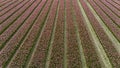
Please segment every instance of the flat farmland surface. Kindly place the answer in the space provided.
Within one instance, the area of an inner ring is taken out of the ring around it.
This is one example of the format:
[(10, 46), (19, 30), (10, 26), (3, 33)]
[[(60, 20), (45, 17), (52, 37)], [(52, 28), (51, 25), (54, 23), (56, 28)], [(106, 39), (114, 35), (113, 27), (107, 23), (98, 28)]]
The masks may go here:
[(120, 1), (118, 0), (17, 0), (0, 0), (0, 68), (120, 68)]

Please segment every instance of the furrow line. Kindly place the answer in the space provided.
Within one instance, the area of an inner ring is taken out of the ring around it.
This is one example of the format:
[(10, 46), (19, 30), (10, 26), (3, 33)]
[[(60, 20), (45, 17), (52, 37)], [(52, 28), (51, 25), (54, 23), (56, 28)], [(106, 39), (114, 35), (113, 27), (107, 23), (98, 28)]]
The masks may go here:
[[(36, 46), (35, 50), (31, 56), (31, 60), (30, 58), (31, 61), (28, 62), (30, 63), (29, 66), (31, 68), (33, 67), (44, 68), (44, 64), (46, 59), (45, 58), (46, 55), (44, 54), (46, 54), (49, 42), (51, 33), (52, 31), (52, 27), (54, 22), (55, 14), (57, 6), (57, 2), (59, 1), (55, 1), (55, 2), (52, 6), (50, 13), (49, 11), (49, 16), (47, 17), (49, 17), (43, 31), (40, 33), (42, 33), (40, 39), (38, 43), (38, 46), (36, 43), (37, 46)], [(40, 26), (39, 25), (43, 26), (41, 25), (43, 20), (44, 20), (45, 16), (46, 15), (48, 10), (51, 3), (50, 4), (51, 0), (49, 0), (47, 4), (46, 3), (46, 7), (43, 11), (38, 22), (41, 21), (38, 25), (37, 28), (38, 26), (37, 31), (35, 30), (37, 29), (32, 30), (35, 32), (38, 32), (39, 32), (39, 28)], [(31, 43), (32, 43), (35, 41), (33, 40)], [(37, 33), (36, 34), (36, 35), (33, 36), (36, 36), (37, 36), (37, 34)], [(32, 47), (32, 45), (29, 46)], [(33, 38), (35, 39), (36, 37)], [(26, 47), (21, 47), (24, 48)], [(29, 50), (31, 49), (30, 47)], [(32, 36), (33, 34), (32, 32)]]
[(81, 5), (79, 0), (77, 0), (79, 5), (79, 9), (80, 8), (82, 13), (85, 20), (84, 20), (88, 30), (89, 31), (93, 41), (94, 41), (94, 45), (95, 47), (100, 60), (101, 60), (101, 63), (102, 67), (107, 68), (112, 68), (112, 66), (109, 60), (109, 59), (106, 54), (102, 46), (102, 45), (99, 40), (91, 24), (89, 23), (91, 23), (88, 18), (82, 6), (83, 5)]
[[(89, 31), (88, 31), (86, 26), (84, 22), (84, 18), (83, 17), (80, 8), (79, 10), (79, 6), (77, 0), (75, 1), (73, 1), (73, 6), (74, 10), (76, 17), (75, 15), (76, 19), (77, 25), (79, 29), (79, 33), (81, 42), (83, 48), (84, 54), (86, 60), (87, 66), (89, 68), (95, 68), (93, 67), (100, 68), (101, 67), (100, 63), (99, 58), (95, 49), (94, 44), (92, 40), (90, 34), (89, 36)], [(84, 5), (82, 0), (81, 2), (81, 3), (84, 8), (85, 3)], [(85, 10), (86, 12), (90, 10)], [(94, 20), (92, 16), (89, 17), (92, 18)], [(79, 64), (82, 66), (81, 64), (83, 63)], [(90, 14), (85, 14), (88, 15)]]
[(67, 45), (66, 43), (67, 51), (67, 60), (66, 65), (67, 63), (67, 68), (82, 68), (82, 63), (80, 58), (81, 58), (80, 54), (79, 53), (79, 49), (77, 40), (76, 36), (77, 38), (75, 31), (75, 27), (73, 22), (75, 22), (73, 20), (71, 6), (71, 0), (66, 0), (66, 41)]
[[(2, 10), (0, 15), (1, 18), (4, 15), (8, 12), (20, 4), (25, 0), (21, 1), (22, 2), (14, 3), (15, 5), (10, 5), (14, 7), (11, 7), (10, 9), (9, 7), (5, 7), (5, 9), (3, 11)], [(5, 9), (7, 9), (5, 10)], [(8, 8), (9, 8), (9, 9)]]
[(54, 20), (54, 24), (53, 25), (51, 34), (50, 39), (48, 45), (48, 50), (46, 54), (47, 54), (45, 64), (45, 68), (49, 68), (51, 57), (52, 50), (53, 48), (53, 44), (54, 38), (56, 27), (58, 15), (59, 7), (59, 0), (58, 1), (58, 2), (56, 14)]
[[(7, 15), (7, 19), (6, 17), (3, 21), (0, 22), (0, 26), (2, 24), (14, 14), (27, 4), (29, 1), (30, 0), (26, 0), (28, 1), (26, 2), (20, 7), (16, 9), (13, 13), (8, 16)], [(28, 8), (30, 7), (27, 7), (20, 15), (16, 16), (16, 17), (12, 22), (16, 20), (18, 19), (16, 18), (19, 18), (27, 9)], [(1, 31), (0, 33), (1, 35)], [(35, 1), (34, 0), (34, 2), (35, 2)], [(31, 5), (32, 5), (32, 4), (31, 3)], [(29, 6), (30, 6), (30, 5), (29, 4)], [(16, 7), (17, 7), (17, 6), (16, 5)]]
[[(17, 51), (27, 38), (31, 31), (33, 27), (33, 25), (37, 22), (35, 22), (37, 19), (39, 15), (42, 10), (40, 10), (39, 14), (38, 14), (29, 27), (25, 34), (22, 38), (18, 44), (15, 48), (14, 50), (7, 61), (4, 63), (3, 67), (6, 67), (4, 68), (9, 67), (9, 65), (13, 59), (15, 54), (17, 53)], [(40, 1), (39, 2), (35, 7), (31, 13), (30, 15), (34, 12), (37, 7), (38, 7), (42, 0)], [(24, 20), (24, 22), (27, 21), (27, 20), (29, 16), (28, 16), (26, 20)]]
[(120, 3), (116, 2), (118, 1), (113, 0), (112, 1), (120, 6)]
[[(89, 1), (90, 5), (92, 5), (92, 7), (94, 7), (93, 9), (94, 9), (97, 14), (101, 19), (105, 23), (109, 30), (112, 32), (113, 34), (116, 37), (116, 39), (118, 39), (119, 40), (120, 39), (119, 33), (120, 34), (120, 30), (118, 27), (111, 19), (109, 19), (109, 17), (100, 9), (99, 6), (97, 6), (93, 1)], [(95, 5), (96, 7), (94, 7)], [(108, 21), (109, 23), (107, 23)], [(96, 10), (96, 9), (98, 9)], [(97, 10), (99, 10), (97, 11)], [(109, 23), (111, 23), (109, 24)], [(92, 3), (93, 3), (93, 4)]]
[[(28, 13), (26, 12), (20, 16), (13, 24), (0, 35), (0, 41), (1, 45), (0, 45), (1, 47), (2, 43), (4, 43), (9, 37), (16, 29), (19, 25), (20, 23), (21, 25), (22, 21), (27, 17), (24, 15), (27, 15), (31, 12)], [(13, 17), (11, 17), (10, 20), (8, 20), (2, 24), (0, 26), (0, 31), (9, 24), (10, 24), (11, 19), (13, 19)], [(32, 2), (31, 3), (27, 3), (24, 7), (24, 8), (19, 11), (21, 14), (21, 11), (24, 11), (22, 10), (27, 8), (26, 7), (30, 5)], [(16, 13), (14, 17), (17, 15)], [(21, 5), (22, 5), (22, 4), (21, 3)], [(32, 12), (32, 9), (31, 10)]]
[(101, 21), (101, 19), (97, 14), (96, 12), (88, 2), (87, 3), (87, 4), (93, 14), (98, 21), (101, 26), (106, 34), (107, 34), (109, 38), (112, 42), (114, 45), (114, 46), (120, 55), (120, 43), (118, 39), (116, 39), (116, 37), (114, 35), (109, 29), (106, 25), (102, 19)]
[[(0, 51), (4, 48), (8, 41), (15, 35), (18, 30), (24, 23), (29, 17), (35, 9), (35, 7), (32, 11), (23, 21), (16, 29), (9, 37), (5, 42), (4, 41), (0, 47)], [(34, 0), (33, 4), (35, 2)], [(30, 7), (32, 4), (29, 6)], [(27, 10), (27, 9), (26, 8), (26, 10)], [(14, 22), (13, 21), (13, 23), (14, 23)], [(11, 25), (12, 25), (12, 24), (11, 23)], [(10, 25), (9, 24), (9, 26), (10, 26)], [(6, 29), (7, 29), (7, 28), (6, 27)]]
[[(119, 13), (120, 11), (119, 12), (117, 12), (117, 10), (115, 9), (110, 8), (110, 6), (107, 5), (107, 4), (105, 4), (105, 2), (101, 0), (99, 0), (103, 5), (105, 5), (112, 13), (114, 13), (115, 15), (120, 18), (120, 14)], [(109, 4), (109, 3), (108, 3)], [(113, 7), (113, 6), (112, 6)], [(117, 13), (116, 12), (117, 12)], [(117, 13), (118, 13), (118, 14)]]
[[(100, 7), (100, 5), (97, 4), (95, 0), (93, 0), (96, 5), (99, 6), (99, 8), (110, 18), (113, 22), (115, 24), (119, 27), (117, 28), (120, 28), (120, 24), (113, 19), (110, 15), (103, 10), (104, 9)], [(119, 19), (119, 18), (118, 17), (118, 19)]]
[[(0, 6), (3, 6), (11, 1), (11, 0), (7, 1), (4, 1)], [(14, 0), (12, 0), (12, 1), (13, 1)]]
[[(98, 21), (92, 13), (91, 11), (84, 0), (84, 3), (82, 0), (82, 4), (84, 8), (84, 10), (85, 10), (88, 17), (90, 21), (91, 22), (93, 22), (91, 24), (95, 31), (101, 43), (102, 44), (105, 51), (110, 61), (114, 68), (115, 67), (120, 67), (118, 66), (119, 64), (120, 59), (118, 58), (120, 58), (119, 54), (115, 48), (113, 43), (112, 42), (109, 38), (107, 34), (105, 33), (103, 28), (101, 26)], [(91, 12), (88, 12), (86, 11), (90, 11)], [(99, 67), (100, 67), (100, 66), (99, 65)]]
[[(25, 44), (26, 42), (28, 45), (31, 45), (28, 43), (28, 40), (32, 32), (33, 29), (35, 29), (36, 24), (38, 24), (38, 20), (39, 20), (41, 13), (43, 11), (43, 9), (45, 6), (47, 2), (45, 1), (45, 3), (41, 0), (42, 1), (41, 4), (39, 4), (40, 8), (38, 6), (37, 8), (36, 11), (38, 11), (37, 9), (40, 9), (40, 10), (37, 15), (35, 14), (37, 17), (33, 20), (33, 22), (32, 22), (33, 24), (31, 25), (31, 27), (29, 27), (29, 30), (26, 33), (24, 37), (22, 37), (22, 39), (21, 39), (21, 43), (20, 43), (17, 45), (18, 47), (16, 48), (16, 50), (14, 51), (15, 53), (12, 59), (11, 59), (11, 62), (10, 62), (8, 67), (10, 66), (11, 67), (14, 66), (14, 64), (17, 65), (19, 67), (20, 66), (20, 67), (24, 67), (23, 64), (24, 61), (22, 61), (22, 63), (17, 62), (17, 64), (15, 63), (16, 61), (14, 62), (14, 60), (16, 60), (16, 57), (19, 58), (19, 56), (17, 56), (19, 52), (21, 52), (23, 56), (24, 55), (24, 53), (22, 53), (22, 51), (20, 51), (20, 50), (22, 47), (27, 47)], [(19, 61), (19, 59), (17, 59), (17, 61)], [(23, 59), (20, 59), (20, 60), (23, 60), (24, 58)], [(24, 37), (26, 37), (25, 39)], [(28, 47), (29, 48), (30, 46)], [(25, 52), (27, 51), (28, 49)], [(33, 14), (34, 15), (34, 14)], [(31, 17), (32, 18), (32, 17)], [(27, 37), (26, 36), (27, 36)], [(31, 41), (32, 42), (32, 41)], [(34, 42), (33, 42), (34, 43)], [(23, 50), (24, 51), (24, 50)]]
[(75, 27), (75, 31), (77, 38), (78, 45), (79, 51), (80, 57), (81, 55), (82, 68), (88, 68), (85, 57), (82, 45), (79, 33), (78, 23), (77, 25), (76, 18), (75, 11), (73, 7), (72, 0), (71, 1), (71, 5), (72, 3), (71, 7), (73, 20), (75, 22), (73, 22)]
[(64, 64), (63, 62), (64, 68), (67, 68), (67, 34), (66, 34), (67, 32), (66, 27), (67, 29), (67, 25), (66, 22), (67, 24), (66, 19), (66, 7), (67, 9), (66, 4), (66, 0), (64, 0)]
[[(60, 68), (58, 67), (63, 68), (64, 68), (64, 20), (65, 22), (64, 17), (64, 0), (59, 0), (60, 5), (59, 8), (58, 17), (56, 27), (54, 38), (54, 40), (52, 46), (53, 50), (52, 51), (50, 63), (49, 68), (54, 68), (55, 67)], [(46, 47), (43, 46), (43, 47), (45, 50), (45, 52), (48, 46)], [(52, 29), (53, 28), (49, 29), (52, 30)], [(46, 38), (45, 40), (47, 40)], [(54, 15), (55, 17), (55, 14)], [(50, 35), (50, 32), (49, 33)], [(49, 42), (49, 39), (48, 40)]]
[(107, 0), (105, 1), (107, 2), (113, 6), (119, 11), (120, 11), (120, 8), (116, 7), (120, 5), (114, 6), (117, 4), (113, 4), (115, 2), (112, 3), (108, 1), (110, 1), (112, 0), (107, 1), (109, 0)]
[(17, 0), (16, 0), (11, 3), (3, 7), (1, 7), (0, 12), (7, 8), (13, 4), (17, 2)]
[[(33, 28), (33, 26), (36, 22), (37, 24), (37, 20), (41, 13), (41, 12), (45, 5), (44, 3), (44, 6), (43, 6), (38, 14), (34, 20), (32, 25), (30, 25), (32, 26), (28, 28), (30, 29), (26, 32), (25, 36), (23, 37), (25, 42), (25, 40), (26, 40), (28, 36)], [(23, 45), (24, 42), (22, 42), (20, 45), (20, 46)], [(16, 57), (14, 55), (13, 58), (11, 61)], [(17, 49), (18, 50), (20, 49), (20, 47)], [(18, 51), (16, 52), (16, 53), (17, 55)], [(24, 37), (25, 37), (26, 37), (25, 39)], [(9, 66), (8, 65), (8, 67), (9, 67)]]
[(39, 30), (37, 35), (31, 48), (29, 53), (28, 54), (25, 58), (26, 58), (24, 63), (23, 67), (27, 67), (29, 63), (29, 62), (31, 59), (33, 55), (31, 54), (35, 54), (34, 53), (36, 49), (39, 44), (37, 43), (40, 41), (41, 35), (46, 25), (47, 21), (49, 17), (49, 13), (51, 9), (51, 7), (53, 3), (54, 0), (52, 0), (52, 1), (49, 7), (44, 19)]

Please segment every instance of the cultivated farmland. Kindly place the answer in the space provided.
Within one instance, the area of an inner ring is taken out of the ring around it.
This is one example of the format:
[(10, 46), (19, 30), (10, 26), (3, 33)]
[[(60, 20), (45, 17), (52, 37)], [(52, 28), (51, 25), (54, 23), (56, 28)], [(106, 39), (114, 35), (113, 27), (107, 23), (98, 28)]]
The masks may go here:
[(0, 68), (120, 68), (120, 1), (118, 0), (0, 0)]

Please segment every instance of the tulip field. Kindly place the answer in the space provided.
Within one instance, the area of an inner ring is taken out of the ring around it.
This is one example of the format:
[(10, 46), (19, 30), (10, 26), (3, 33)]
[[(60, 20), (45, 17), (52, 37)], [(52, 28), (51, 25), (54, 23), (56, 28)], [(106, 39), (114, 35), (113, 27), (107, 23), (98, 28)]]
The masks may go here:
[(0, 0), (0, 68), (120, 68), (120, 0)]

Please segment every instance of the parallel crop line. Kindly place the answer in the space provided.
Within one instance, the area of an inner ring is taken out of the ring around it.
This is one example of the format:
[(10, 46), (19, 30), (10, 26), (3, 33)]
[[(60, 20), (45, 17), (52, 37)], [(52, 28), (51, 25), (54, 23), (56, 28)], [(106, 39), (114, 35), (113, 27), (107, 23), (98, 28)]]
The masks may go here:
[(81, 57), (82, 67), (84, 68), (88, 68), (87, 64), (86, 63), (86, 59), (85, 58), (83, 49), (80, 37), (79, 32), (79, 30), (78, 25), (76, 21), (76, 16), (75, 18), (76, 14), (75, 16), (75, 11), (73, 7), (72, 0), (71, 1), (72, 6), (71, 7), (73, 20), (75, 22), (73, 22), (75, 27), (75, 31), (77, 38), (78, 45), (79, 51), (79, 53)]
[[(36, 37), (33, 44), (31, 49), (30, 50), (29, 54), (27, 55), (23, 66), (21, 67), (25, 68), (30, 65), (27, 65), (31, 62), (28, 62), (32, 59), (34, 52), (35, 54), (36, 49), (39, 44), (40, 39), (42, 35), (42, 33), (44, 29), (46, 24), (49, 17), (49, 13), (51, 9), (52, 4), (54, 0), (52, 0), (52, 3), (51, 3), (49, 8), (43, 21), (42, 20), (42, 25), (41, 23), (40, 28)], [(49, 0), (47, 0), (47, 1), (48, 1)]]
[[(93, 8), (97, 14), (107, 27), (109, 30), (110, 32), (111, 30), (111, 32), (118, 41), (120, 42), (120, 41), (116, 36), (114, 33), (109, 27), (106, 23), (98, 13), (94, 8)], [(113, 24), (116, 24), (113, 22), (112, 20)], [(119, 27), (118, 24), (117, 26)], [(99, 7), (99, 6), (98, 5), (98, 7)], [(103, 12), (104, 12), (104, 11), (103, 10)]]
[(105, 1), (107, 2), (113, 6), (118, 10), (120, 11), (120, 9), (119, 9), (114, 5), (107, 0)]
[[(4, 6), (5, 4), (9, 3), (11, 0), (8, 1), (3, 3), (2, 5), (0, 5), (0, 6)], [(13, 0), (12, 1), (13, 1)]]
[[(30, 33), (33, 28), (33, 26), (36, 22), (36, 21), (42, 10), (43, 9), (41, 9), (38, 15), (37, 17), (36, 15), (36, 17), (30, 26), (25, 34), (20, 41), (17, 46), (12, 53), (9, 58), (5, 63), (3, 66), (3, 67), (7, 67), (8, 66), (9, 68), (9, 65), (11, 62), (15, 57), (15, 56), (19, 49), (22, 44), (23, 46), (24, 41), (26, 40)], [(42, 0), (41, 0), (38, 4), (36, 7), (40, 4), (39, 3), (41, 3)]]
[(113, 14), (116, 14), (114, 15), (120, 18), (120, 16), (113, 11), (110, 7), (103, 2), (104, 1), (99, 0), (102, 4), (108, 8)]
[(95, 1), (96, 0), (93, 0), (98, 7), (109, 17), (113, 22), (116, 26), (117, 25), (118, 28), (120, 28), (120, 25), (116, 23), (113, 19), (112, 17), (111, 19), (111, 16), (106, 13), (103, 9), (103, 8), (100, 7)]
[(5, 8), (9, 8), (8, 7), (16, 2), (17, 2), (17, 0), (13, 2), (1, 9), (0, 8), (1, 11), (0, 12), (4, 10)]
[(88, 18), (82, 6), (83, 5), (81, 5), (79, 0), (77, 0), (79, 5), (79, 9), (80, 8), (82, 13), (85, 20), (83, 21), (85, 21), (85, 25), (86, 25), (89, 32), (91, 36), (92, 41), (93, 39), (94, 45), (98, 55), (101, 62), (102, 67), (107, 68), (112, 68), (112, 66), (109, 60), (109, 59), (106, 54), (102, 46), (102, 45), (99, 40), (91, 24), (89, 23), (91, 23)]
[[(0, 18), (1, 17), (14, 8), (23, 2), (22, 0), (21, 2), (20, 2), (11, 8), (8, 9), (10, 10), (8, 10), (2, 14), (0, 14)], [(4, 10), (6, 8), (8, 8), (6, 7), (3, 9), (1, 10)]]
[[(46, 3), (45, 1), (45, 3), (41, 9), (40, 10), (40, 11), (34, 20), (32, 24), (29, 28), (25, 35), (21, 40), (22, 42), (17, 46), (20, 46), (17, 50), (15, 54), (11, 60), (12, 63), (12, 61), (15, 57), (18, 52), (18, 49), (19, 51), (22, 45), (23, 45), (25, 41), (28, 37), (30, 33), (33, 28), (33, 26), (36, 22), (37, 23), (38, 18), (41, 14), (41, 12), (43, 9)], [(25, 39), (25, 37), (26, 37), (26, 38)], [(9, 64), (10, 64), (10, 63), (9, 62)], [(8, 66), (9, 68), (9, 65)]]
[[(20, 27), (24, 24), (26, 20), (30, 15), (31, 13), (32, 15), (33, 10), (24, 20), (17, 28), (9, 37), (5, 42), (4, 41), (0, 47), (0, 51), (4, 48), (8, 41), (13, 37)], [(32, 4), (25, 10), (26, 11)], [(35, 2), (34, 0), (33, 4)], [(34, 7), (34, 9), (35, 9), (35, 8)], [(14, 23), (14, 22), (13, 21), (13, 23)], [(11, 23), (11, 25), (12, 25), (12, 24)]]
[[(8, 5), (5, 4), (4, 6), (0, 6), (1, 7), (5, 7), (10, 5), (8, 3)], [(1, 8), (0, 11), (1, 12), (4, 8)], [(10, 4), (16, 2), (14, 1), (10, 3)], [(16, 1), (17, 1), (18, 0), (16, 0)], [(0, 4), (1, 4), (1, 3), (0, 2)]]
[(120, 44), (119, 40), (117, 40), (115, 36), (113, 34), (105, 24), (103, 20), (101, 20), (101, 19), (97, 14), (90, 4), (87, 2), (87, 4), (90, 9), (92, 13), (98, 21), (101, 26), (102, 27), (104, 31), (107, 35), (109, 38), (111, 42), (112, 40), (112, 43), (114, 44), (114, 48), (115, 47), (119, 54), (120, 56)]
[(59, 0), (58, 1), (58, 3), (56, 13), (54, 20), (54, 25), (53, 23), (52, 31), (49, 42), (48, 47), (48, 49), (45, 63), (45, 68), (49, 68), (50, 61), (51, 57), (52, 50), (53, 48), (53, 44), (54, 38), (56, 27), (58, 15), (59, 9)]
[(112, 1), (120, 6), (120, 3), (117, 2), (113, 0)]
[(67, 68), (67, 59), (68, 61), (67, 56), (67, 33), (66, 35), (67, 31), (67, 26), (66, 22), (67, 24), (66, 19), (66, 0), (64, 0), (64, 68)]
[[(21, 8), (25, 6), (23, 5), (26, 5), (29, 1), (29, 0), (22, 5), (22, 6), (17, 9), (15, 10), (17, 11), (15, 11), (11, 14), (5, 19), (1, 22), (0, 21), (0, 25), (3, 23), (14, 14), (21, 9), (23, 9)], [(22, 13), (15, 18), (12, 22), (13, 22), (19, 18), (19, 17), (27, 10), (28, 6)], [(0, 35), (2, 32), (1, 30)], [(35, 1), (34, 0), (34, 2), (35, 2)], [(31, 5), (32, 5), (32, 4), (31, 3)]]

